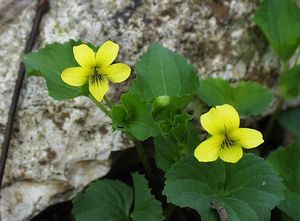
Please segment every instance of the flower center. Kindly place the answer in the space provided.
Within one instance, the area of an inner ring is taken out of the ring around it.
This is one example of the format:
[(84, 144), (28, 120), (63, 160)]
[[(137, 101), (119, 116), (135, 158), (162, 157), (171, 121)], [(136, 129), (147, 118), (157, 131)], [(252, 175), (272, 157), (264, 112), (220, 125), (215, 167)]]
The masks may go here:
[(235, 145), (235, 141), (231, 140), (225, 135), (225, 138), (221, 145), (221, 148), (229, 148)]
[(96, 67), (94, 68), (94, 72), (91, 77), (91, 84), (96, 84), (98, 85), (103, 80), (103, 76), (99, 73)]

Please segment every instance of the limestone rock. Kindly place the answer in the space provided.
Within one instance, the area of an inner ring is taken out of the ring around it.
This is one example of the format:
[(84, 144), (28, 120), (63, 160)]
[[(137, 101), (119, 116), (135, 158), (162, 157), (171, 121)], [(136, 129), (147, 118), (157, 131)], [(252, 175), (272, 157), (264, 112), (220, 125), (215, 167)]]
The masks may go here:
[[(109, 38), (121, 45), (119, 60), (134, 67), (137, 60), (151, 42), (156, 41), (188, 58), (199, 70), (199, 77), (218, 76), (231, 80), (254, 79), (273, 87), (278, 73), (278, 59), (267, 46), (264, 38), (256, 29), (250, 19), (259, 1), (255, 0), (240, 1), (234, 0), (215, 1), (211, 0), (90, 0), (86, 1), (74, 0), (51, 0), (51, 11), (44, 17), (39, 38), (36, 44), (36, 49), (54, 41), (63, 42), (73, 38), (99, 45)], [(70, 199), (91, 181), (105, 175), (110, 169), (109, 156), (112, 151), (128, 147), (128, 143), (123, 135), (117, 132), (112, 132), (110, 120), (87, 99), (82, 97), (67, 101), (54, 101), (48, 95), (44, 80), (36, 77), (26, 78), (23, 86), (4, 178), (4, 189), (2, 190), (1, 211), (3, 221), (16, 221), (27, 220), (51, 204)], [(0, 4), (0, 120), (0, 141), (1, 143), (20, 59), (32, 22), (35, 11), (35, 1), (25, 0), (14, 1), (2, 0)], [(109, 95), (115, 101), (122, 91), (126, 90), (126, 85), (112, 87)]]

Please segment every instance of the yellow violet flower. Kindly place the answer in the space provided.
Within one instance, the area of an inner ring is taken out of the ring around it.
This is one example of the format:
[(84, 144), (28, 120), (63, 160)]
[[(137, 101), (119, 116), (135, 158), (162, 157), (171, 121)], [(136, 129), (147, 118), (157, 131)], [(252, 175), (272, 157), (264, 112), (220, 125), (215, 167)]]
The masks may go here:
[(202, 126), (211, 136), (203, 142), (198, 145), (195, 150), (194, 154), (198, 161), (203, 162), (211, 162), (217, 160), (219, 156), (225, 162), (235, 163), (241, 159), (243, 154), (242, 147), (246, 149), (250, 149), (256, 147), (264, 142), (262, 135), (259, 131), (253, 129), (247, 128), (239, 128), (240, 124), (240, 119), (237, 111), (231, 105), (225, 104), (224, 105), (215, 107), (210, 109), (207, 113), (201, 115), (200, 120)]
[(107, 41), (102, 45), (101, 45), (96, 53), (88, 46), (85, 44), (78, 45), (73, 47), (73, 52), (75, 59), (80, 66), (81, 67), (71, 67), (64, 70), (61, 75), (62, 80), (66, 83), (72, 86), (81, 86), (88, 82), (89, 84), (89, 91), (92, 95), (97, 101), (101, 101), (108, 90), (108, 80), (114, 83), (118, 83), (124, 81), (129, 77), (131, 70), (129, 66), (122, 63), (118, 63), (112, 64), (116, 58), (118, 54), (119, 49), (119, 45), (111, 41)]

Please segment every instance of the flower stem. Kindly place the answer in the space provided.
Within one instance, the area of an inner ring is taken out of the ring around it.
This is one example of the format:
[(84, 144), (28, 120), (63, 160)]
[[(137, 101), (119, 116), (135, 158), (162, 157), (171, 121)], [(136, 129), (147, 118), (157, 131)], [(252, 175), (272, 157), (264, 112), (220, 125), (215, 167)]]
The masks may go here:
[(293, 66), (296, 66), (300, 57), (300, 50), (299, 48), (295, 58)]
[[(149, 181), (153, 183), (153, 178), (151, 169), (151, 165), (149, 161), (142, 145), (140, 141), (135, 138), (130, 132), (126, 132), (127, 136), (133, 141), (135, 148), (141, 163), (144, 169), (145, 173), (149, 180)], [(105, 113), (108, 117), (112, 118), (110, 111), (100, 102), (99, 102), (90, 94), (87, 96)], [(109, 100), (105, 97), (104, 98), (104, 99), (107, 105), (110, 106), (111, 106), (111, 104)]]
[(171, 216), (174, 211), (176, 208), (176, 206), (172, 204), (168, 204), (165, 209), (164, 211), (165, 219), (166, 221), (170, 221), (171, 220)]
[[(143, 166), (145, 172), (148, 178), (151, 179), (152, 177), (151, 166), (146, 155), (143, 147), (140, 141), (135, 138), (131, 133), (127, 132), (128, 137), (134, 142), (134, 145), (140, 160)], [(111, 118), (111, 116), (110, 112), (102, 103), (97, 101), (90, 93), (88, 96), (107, 116)], [(105, 96), (104, 99), (105, 101), (108, 105), (111, 104), (107, 98)]]
[(217, 214), (218, 213), (220, 221), (228, 221), (229, 219), (228, 211), (223, 207), (221, 207), (218, 203), (213, 201), (211, 204), (211, 208), (215, 210), (216, 210)]
[[(268, 141), (272, 130), (275, 123), (276, 119), (282, 108), (284, 104), (285, 100), (280, 94), (277, 100), (277, 104), (273, 113), (266, 127), (264, 135), (264, 140), (267, 141)], [(282, 68), (281, 72), (284, 74), (289, 68), (289, 62), (286, 61), (282, 63)], [(297, 56), (296, 55), (296, 60), (298, 60), (298, 59), (300, 55), (300, 51), (299, 49)], [(294, 67), (297, 63), (297, 61), (294, 63)]]
[(151, 166), (146, 154), (142, 145), (140, 141), (135, 138), (132, 134), (128, 132), (127, 134), (134, 143), (135, 148), (141, 162), (144, 169), (146, 176), (150, 179), (148, 180), (152, 180), (152, 175)]
[(104, 95), (104, 100), (109, 107), (110, 109), (112, 106), (112, 104), (109, 99), (105, 96)]
[(281, 110), (284, 103), (284, 99), (281, 97), (279, 97), (278, 100), (276, 107), (267, 125), (265, 132), (264, 138), (267, 142), (268, 141), (270, 134), (274, 125), (276, 119), (278, 115)]
[(102, 111), (107, 115), (107, 116), (111, 118), (111, 116), (110, 112), (102, 103), (97, 101), (90, 93), (88, 96)]
[(141, 142), (136, 140), (135, 142), (134, 140), (135, 146), (136, 149), (142, 164), (144, 168), (145, 172), (149, 178), (150, 176), (151, 178), (152, 174), (151, 167), (147, 157), (145, 153), (144, 149), (141, 143)]
[(161, 191), (160, 191), (156, 181), (154, 178), (151, 167), (151, 165), (146, 154), (143, 146), (141, 142), (132, 136), (131, 137), (131, 138), (134, 143), (136, 151), (139, 157), (139, 158), (144, 170), (144, 172), (149, 182), (149, 184), (153, 191), (154, 195), (159, 196), (161, 195)]

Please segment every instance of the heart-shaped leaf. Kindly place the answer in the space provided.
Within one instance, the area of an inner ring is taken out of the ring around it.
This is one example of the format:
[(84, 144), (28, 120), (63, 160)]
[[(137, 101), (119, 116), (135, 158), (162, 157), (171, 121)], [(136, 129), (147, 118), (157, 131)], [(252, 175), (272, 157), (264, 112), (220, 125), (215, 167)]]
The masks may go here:
[(283, 179), (283, 181), (286, 187), (285, 195), (285, 199), (279, 205), (279, 209), (281, 210), (294, 220), (300, 220), (300, 212), (299, 208), (300, 202), (300, 163), (299, 159), (300, 153), (300, 139), (298, 138), (295, 142), (287, 147), (278, 149), (270, 154), (268, 160), (274, 167), (276, 171), (278, 171), (280, 175)]
[(295, 0), (263, 0), (263, 1), (256, 11), (254, 19), (255, 23), (259, 26), (264, 33), (273, 49), (276, 51), (283, 60), (288, 60), (293, 54), (296, 49), (299, 45), (300, 41), (300, 9)]
[[(118, 221), (138, 221), (142, 220), (147, 221), (162, 221), (163, 217), (162, 208), (160, 202), (156, 200), (151, 193), (146, 180), (142, 174), (134, 173), (132, 176), (134, 187), (134, 195), (132, 188), (122, 182), (115, 180), (99, 180), (93, 183), (83, 192), (77, 195), (73, 202), (73, 213), (77, 221), (105, 221), (109, 220)], [(132, 212), (131, 209), (133, 206), (133, 197), (134, 199), (134, 208)]]
[(289, 131), (294, 134), (298, 136), (300, 136), (300, 121), (297, 119), (300, 119), (300, 107), (296, 107), (296, 108), (289, 109), (279, 114), (278, 119), (280, 124)]
[(149, 101), (154, 99), (160, 96), (186, 96), (194, 94), (198, 90), (199, 84), (199, 80), (196, 69), (190, 64), (184, 58), (173, 52), (161, 46), (157, 42), (151, 45), (138, 62), (136, 66), (137, 77), (136, 77), (130, 90), (132, 92), (140, 94), (143, 100)]
[(68, 99), (76, 97), (82, 95), (88, 95), (88, 85), (86, 84), (80, 87), (74, 87), (67, 84), (62, 81), (61, 76), (62, 71), (67, 68), (79, 66), (74, 58), (73, 51), (73, 46), (83, 43), (79, 41), (74, 41), (72, 40), (68, 42), (63, 44), (57, 43), (50, 44), (36, 52), (29, 53), (22, 56), (22, 59), (25, 66), (27, 75), (34, 75), (41, 76), (45, 78), (49, 94), (53, 99), (60, 100)]
[(132, 188), (123, 183), (119, 181), (105, 180), (102, 180), (92, 183), (84, 192), (77, 195), (73, 202), (73, 214), (75, 215), (76, 221), (108, 221), (106, 220), (122, 221), (129, 220), (130, 209), (132, 204), (133, 199), (133, 195)]
[(168, 133), (158, 136), (154, 138), (155, 154), (155, 161), (157, 166), (165, 172), (169, 170), (174, 163), (178, 162), (181, 158), (186, 156), (193, 152), (195, 148), (200, 142), (199, 135), (198, 137), (198, 132), (194, 126), (190, 121), (186, 121), (180, 123), (175, 127), (171, 129)]
[(296, 98), (299, 95), (300, 91), (300, 65), (295, 65), (293, 68), (285, 72), (280, 75), (280, 89), (281, 93), (285, 98), (290, 99)]
[(150, 192), (147, 181), (144, 177), (144, 176), (137, 173), (133, 173), (132, 176), (134, 187), (134, 198), (135, 200), (134, 205), (134, 209), (131, 215), (133, 221), (160, 221), (164, 220), (163, 215), (162, 206), (161, 208), (161, 203), (154, 198), (154, 197)]
[(225, 80), (216, 78), (208, 78), (200, 81), (200, 88), (198, 94), (203, 101), (210, 106), (213, 106), (225, 104), (229, 104), (235, 107), (241, 116), (257, 115), (261, 113), (268, 107), (272, 100), (272, 95), (270, 91), (266, 88), (262, 86), (255, 82), (240, 82), (238, 85), (232, 86)]
[(201, 163), (197, 161), (193, 155), (188, 156), (173, 165), (166, 175), (166, 183), (164, 193), (167, 197), (168, 201), (180, 207), (190, 207), (195, 209), (201, 216), (202, 220), (216, 220), (217, 212), (224, 218), (229, 218), (230, 221), (243, 221), (247, 220), (256, 221), (267, 220), (271, 211), (283, 198), (284, 187), (276, 172), (263, 159), (252, 154), (247, 154), (236, 164), (226, 163), (220, 160), (210, 163)]
[(152, 116), (153, 107), (150, 103), (141, 100), (141, 96), (137, 94), (128, 93), (121, 96), (121, 103), (112, 107), (112, 119), (114, 128), (129, 132), (139, 140), (144, 140), (150, 137), (156, 136), (160, 134), (160, 129), (158, 125), (154, 120)]

